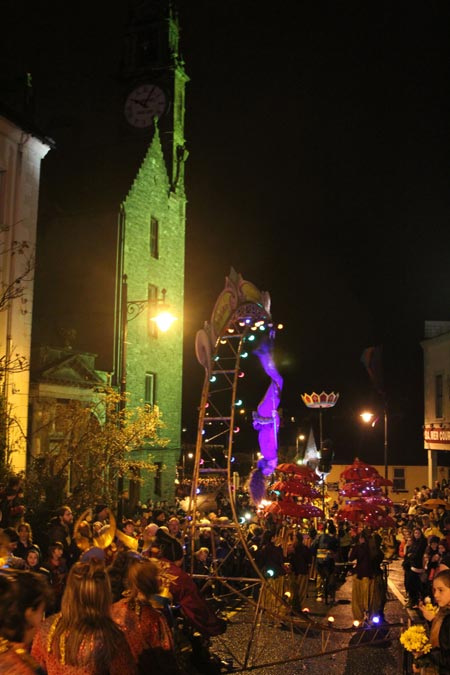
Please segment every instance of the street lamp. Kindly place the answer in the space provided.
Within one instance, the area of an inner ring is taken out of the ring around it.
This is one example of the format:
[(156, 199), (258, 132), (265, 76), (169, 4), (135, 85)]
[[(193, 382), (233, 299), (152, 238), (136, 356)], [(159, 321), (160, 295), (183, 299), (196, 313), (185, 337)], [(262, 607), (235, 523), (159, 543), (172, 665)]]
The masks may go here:
[(300, 464), (302, 460), (299, 457), (299, 442), (303, 443), (305, 439), (305, 435), (304, 434), (300, 434), (296, 436), (296, 450), (295, 461)]
[[(186, 455), (183, 451), (182, 458), (182, 472), (183, 482), (185, 478), (186, 456)], [(190, 453), (187, 453), (187, 457), (189, 460), (193, 459), (194, 455), (192, 452), (188, 452)]]
[[(387, 406), (385, 406), (383, 411), (384, 427), (384, 477), (386, 481), (385, 490), (385, 494), (388, 495), (388, 487), (387, 483), (388, 479), (388, 427)], [(373, 428), (380, 418), (370, 411), (365, 411), (360, 414), (361, 419), (367, 424), (370, 423)]]
[[(120, 420), (120, 424), (123, 425), (125, 420), (126, 397), (127, 383), (127, 356), (128, 334), (128, 323), (142, 314), (147, 308), (154, 312), (150, 319), (155, 322), (161, 332), (166, 332), (177, 318), (172, 315), (166, 302), (166, 289), (161, 289), (161, 298), (148, 298), (144, 300), (128, 300), (128, 292), (127, 275), (123, 274), (122, 278), (121, 299), (121, 336), (120, 346), (121, 350), (120, 355), (120, 400), (119, 404)], [(118, 483), (119, 500), (118, 501), (118, 518), (120, 523), (123, 513), (123, 476), (119, 476)]]

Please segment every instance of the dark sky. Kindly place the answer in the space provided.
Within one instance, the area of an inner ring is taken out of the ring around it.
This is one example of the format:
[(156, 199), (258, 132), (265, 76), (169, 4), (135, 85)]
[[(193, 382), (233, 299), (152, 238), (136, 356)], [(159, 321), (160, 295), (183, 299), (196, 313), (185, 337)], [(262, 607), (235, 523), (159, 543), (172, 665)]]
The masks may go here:
[[(186, 140), (190, 154), (186, 167), (187, 197), (184, 418), (186, 426), (193, 431), (204, 373), (194, 356), (194, 333), (208, 319), (231, 266), (271, 296), (273, 318), (286, 326), (276, 338), (277, 361), (284, 378), (282, 407), (297, 420), (291, 432), (312, 422), (299, 394), (323, 389), (341, 393), (338, 405), (324, 416), (325, 434), (335, 440), (336, 462), (351, 461), (357, 454), (367, 461), (382, 462), (382, 439), (378, 428), (370, 440), (356, 417), (365, 404), (381, 404), (359, 360), (365, 346), (383, 344), (386, 390), (390, 414), (390, 453), (396, 463), (412, 456), (425, 462), (421, 432), (423, 417), (422, 353), (420, 345), (425, 319), (448, 319), (449, 261), (449, 53), (448, 32), (450, 5), (446, 2), (305, 2), (295, 0), (267, 4), (254, 0), (181, 0), (182, 50), (190, 79), (186, 95)], [(77, 86), (107, 90), (120, 54), (120, 11), (107, 3), (78, 3), (70, 9), (45, 1), (25, 10), (19, 3), (7, 0), (8, 12), (15, 20), (3, 42), (19, 65), (35, 70), (41, 107), (61, 86), (72, 101), (72, 118), (89, 109), (90, 103), (77, 94)], [(56, 127), (48, 129), (63, 150), (71, 134), (58, 138)], [(255, 381), (253, 397), (263, 392)]]
[[(324, 414), (325, 431), (335, 440), (336, 456), (349, 459), (365, 450), (357, 415), (363, 405), (380, 403), (359, 360), (363, 349), (371, 344), (383, 344), (386, 390), (390, 412), (391, 456), (400, 462), (412, 453), (425, 462), (421, 437), (423, 410), (421, 338), (425, 319), (447, 318), (449, 190), (449, 52), (447, 31), (450, 9), (447, 3), (282, 2), (264, 5), (255, 1), (218, 3), (201, 0), (186, 4), (182, 16), (184, 53), (189, 76), (186, 136), (191, 154), (187, 165), (188, 219), (186, 283), (186, 325), (202, 324), (222, 287), (230, 265), (271, 294), (273, 317), (286, 325), (276, 340), (279, 363), (285, 380), (282, 405), (301, 422), (307, 412), (299, 396), (306, 391), (339, 391), (341, 398), (333, 412)], [(189, 343), (186, 350), (186, 368), (191, 357)], [(379, 429), (375, 449), (381, 446)]]

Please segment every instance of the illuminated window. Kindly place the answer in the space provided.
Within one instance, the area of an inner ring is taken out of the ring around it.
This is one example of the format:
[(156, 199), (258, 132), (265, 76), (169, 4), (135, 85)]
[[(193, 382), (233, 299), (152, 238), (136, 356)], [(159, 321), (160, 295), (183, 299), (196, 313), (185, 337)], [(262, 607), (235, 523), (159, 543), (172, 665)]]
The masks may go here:
[(150, 222), (150, 253), (151, 257), (155, 259), (159, 259), (159, 224), (157, 219), (152, 216)]
[(438, 374), (435, 378), (435, 418), (443, 418), (443, 378), (442, 374)]
[(146, 405), (153, 406), (155, 402), (155, 385), (156, 377), (155, 373), (146, 372), (145, 377), (145, 383), (144, 402)]

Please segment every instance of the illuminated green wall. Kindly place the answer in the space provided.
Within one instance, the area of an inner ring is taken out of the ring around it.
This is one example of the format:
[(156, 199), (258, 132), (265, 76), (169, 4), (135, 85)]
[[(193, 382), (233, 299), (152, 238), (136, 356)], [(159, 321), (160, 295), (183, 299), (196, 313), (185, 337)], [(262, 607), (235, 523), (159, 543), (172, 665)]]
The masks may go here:
[[(154, 460), (165, 465), (161, 478), (161, 495), (154, 493), (154, 476), (150, 475), (141, 489), (141, 500), (149, 498), (173, 500), (176, 463), (180, 455), (181, 433), (182, 356), (185, 228), (185, 209), (186, 201), (183, 187), (171, 192), (158, 131), (156, 132), (145, 159), (124, 203), (125, 223), (124, 252), (124, 270), (128, 280), (128, 301), (147, 299), (149, 284), (156, 286), (160, 293), (163, 288), (167, 289), (167, 300), (178, 319), (167, 333), (160, 333), (155, 337), (149, 328), (149, 314), (146, 310), (138, 317), (128, 321), (127, 368), (127, 390), (131, 396), (130, 405), (138, 405), (144, 400), (145, 386), (145, 372), (156, 374), (156, 391), (155, 402), (159, 405), (166, 427), (162, 434), (170, 439), (168, 448), (151, 450)], [(152, 258), (150, 254), (150, 222), (152, 217), (157, 219), (159, 226), (159, 259)]]

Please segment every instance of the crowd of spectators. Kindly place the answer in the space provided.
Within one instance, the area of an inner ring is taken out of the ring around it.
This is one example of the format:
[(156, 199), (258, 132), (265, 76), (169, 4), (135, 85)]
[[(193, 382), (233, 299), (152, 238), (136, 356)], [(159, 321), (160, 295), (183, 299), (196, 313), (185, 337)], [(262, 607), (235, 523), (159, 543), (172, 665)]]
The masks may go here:
[[(231, 523), (232, 514), (228, 504), (214, 512), (198, 514), (198, 528), (194, 537), (188, 527), (190, 518), (180, 507), (180, 502), (142, 503), (118, 522), (106, 503), (93, 504), (90, 519), (82, 522), (91, 532), (84, 540), (89, 545), (81, 547), (75, 521), (81, 517), (67, 505), (61, 505), (42, 531), (32, 532), (22, 499), (22, 481), (10, 481), (3, 497), (2, 527), (0, 531), (0, 572), (7, 575), (33, 574), (43, 582), (50, 592), (45, 601), (46, 617), (61, 617), (55, 624), (56, 635), (65, 624), (64, 613), (70, 586), (88, 584), (93, 579), (105, 579), (103, 605), (120, 603), (113, 612), (118, 624), (129, 625), (128, 616), (142, 616), (142, 624), (156, 626), (163, 642), (161, 659), (170, 664), (171, 673), (186, 670), (186, 663), (177, 663), (174, 630), (179, 624), (173, 616), (173, 605), (178, 607), (191, 635), (199, 634), (207, 639), (226, 630), (226, 623), (220, 615), (221, 604), (217, 602), (221, 587), (215, 576), (227, 576), (245, 579), (261, 574), (268, 582), (253, 594), (261, 592), (260, 605), (280, 624), (288, 610), (303, 611), (312, 585), (318, 601), (332, 602), (341, 570), (353, 575), (354, 596), (352, 602), (355, 618), (362, 620), (375, 611), (382, 616), (384, 603), (382, 562), (401, 558), (405, 577), (405, 586), (410, 606), (415, 606), (432, 593), (433, 578), (442, 570), (450, 568), (450, 488), (437, 484), (431, 489), (423, 486), (414, 490), (414, 497), (390, 509), (395, 526), (375, 528), (363, 523), (339, 522), (339, 514), (332, 508), (326, 521), (281, 522), (272, 517), (258, 517), (245, 491), (238, 492), (236, 505), (241, 530)], [(133, 631), (134, 642), (129, 644), (137, 671), (152, 657), (150, 653), (142, 653), (144, 641)], [(51, 672), (61, 665), (61, 648), (60, 642), (49, 662), (39, 646), (35, 648), (35, 655)], [(147, 587), (133, 568), (141, 560), (150, 561)], [(105, 634), (94, 639), (110, 641), (115, 629), (105, 625)], [(75, 639), (71, 654), (74, 659), (80, 642)], [(109, 655), (111, 670), (116, 658), (112, 648)], [(111, 531), (111, 522), (115, 529), (109, 541), (105, 534)], [(49, 618), (45, 630), (51, 631), (53, 623)]]

